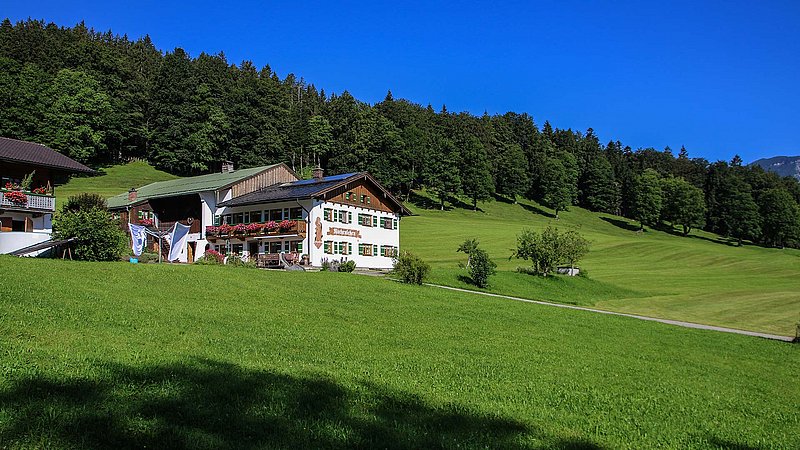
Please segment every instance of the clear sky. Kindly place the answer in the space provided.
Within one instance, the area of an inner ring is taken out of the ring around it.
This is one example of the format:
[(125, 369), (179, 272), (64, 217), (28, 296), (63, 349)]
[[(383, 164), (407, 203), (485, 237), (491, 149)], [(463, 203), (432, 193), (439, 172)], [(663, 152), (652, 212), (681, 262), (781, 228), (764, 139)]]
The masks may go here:
[(797, 138), (800, 121), (800, 1), (589, 2), (567, 1), (493, 3), (489, 2), (378, 1), (325, 3), (233, 1), (153, 2), (0, 0), (0, 15), (15, 21), (31, 17), (70, 26), (84, 19), (88, 26), (136, 38), (148, 33), (162, 51), (181, 46), (191, 54), (224, 52), (231, 64), (249, 58), (259, 67), (268, 64), (282, 77), (291, 72), (329, 93), (349, 90), (356, 98), (372, 103), (382, 100), (389, 88), (395, 95), (425, 105), (475, 113), (529, 112), (540, 126), (547, 119), (556, 127), (584, 130), (591, 126), (604, 143), (613, 137), (632, 147), (687, 147), (691, 156), (728, 160), (737, 152), (747, 162), (766, 156), (800, 154)]

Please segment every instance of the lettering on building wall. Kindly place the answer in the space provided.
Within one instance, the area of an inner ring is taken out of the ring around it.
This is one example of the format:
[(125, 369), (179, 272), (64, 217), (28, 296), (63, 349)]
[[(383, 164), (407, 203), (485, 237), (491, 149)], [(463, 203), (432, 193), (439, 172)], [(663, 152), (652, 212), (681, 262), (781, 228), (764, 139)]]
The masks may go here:
[(328, 231), (328, 235), (337, 236), (355, 237), (361, 239), (361, 234), (359, 230), (353, 229), (330, 227)]

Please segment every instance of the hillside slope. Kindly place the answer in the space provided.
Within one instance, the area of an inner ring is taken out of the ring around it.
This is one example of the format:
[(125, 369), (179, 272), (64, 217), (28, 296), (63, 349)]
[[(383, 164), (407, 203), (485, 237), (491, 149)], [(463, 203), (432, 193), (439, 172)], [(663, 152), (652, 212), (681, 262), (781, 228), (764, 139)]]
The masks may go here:
[(765, 158), (754, 161), (751, 165), (756, 165), (760, 166), (766, 170), (774, 172), (782, 176), (791, 176), (800, 179), (800, 156), (778, 156), (770, 158)]
[(153, 182), (174, 179), (178, 177), (156, 169), (142, 161), (135, 161), (127, 164), (113, 166), (106, 168), (100, 169), (100, 175), (91, 177), (74, 177), (67, 183), (55, 188), (55, 194), (61, 205), (70, 196), (80, 193), (87, 192), (97, 193), (106, 198), (128, 191), (131, 187), (139, 187)]
[[(638, 233), (638, 225), (616, 216), (595, 213), (576, 207), (560, 214), (560, 220), (554, 220), (551, 211), (535, 203), (524, 200), (515, 205), (498, 201), (480, 204), (481, 212), (458, 208), (447, 211), (411, 206), (416, 215), (401, 220), (401, 246), (419, 254), (433, 265), (432, 281), (441, 284), (470, 288), (463, 278), (467, 273), (458, 267), (458, 262), (465, 262), (465, 254), (456, 252), (458, 245), (466, 239), (476, 237), (498, 265), (498, 273), (492, 280), (490, 291), (529, 298), (596, 306), (609, 310), (793, 336), (800, 317), (800, 251), (787, 249), (770, 249), (747, 245), (740, 248), (710, 233), (695, 230), (687, 237), (650, 229)], [(516, 272), (516, 268), (527, 265), (524, 260), (509, 260), (518, 233), (525, 228), (541, 229), (549, 224), (561, 228), (575, 229), (592, 241), (591, 252), (580, 265), (589, 277), (536, 277)], [(417, 196), (417, 203), (428, 205), (424, 197)]]
[(344, 273), (299, 273), (202, 266), (101, 263), (23, 259), (0, 256), (3, 290), (0, 311), (0, 447), (21, 448), (567, 448), (798, 448), (800, 391), (796, 385), (800, 354), (792, 344), (489, 298)]
[[(480, 204), (480, 212), (463, 207), (440, 212), (423, 193), (416, 193), (408, 204), (416, 215), (404, 218), (400, 225), (402, 247), (418, 253), (433, 265), (432, 282), (458, 287), (471, 288), (463, 279), (467, 272), (457, 266), (466, 259), (456, 249), (466, 238), (477, 237), (499, 266), (497, 275), (492, 277), (490, 291), (529, 298), (593, 306), (610, 310), (792, 336), (800, 316), (800, 251), (769, 249), (749, 245), (739, 248), (712, 234), (695, 230), (687, 237), (650, 229), (642, 233), (637, 232), (638, 226), (622, 218), (572, 207), (557, 221), (552, 218), (552, 211), (533, 202), (523, 200), (516, 204), (494, 201)], [(516, 272), (516, 267), (525, 266), (525, 261), (509, 260), (518, 232), (527, 227), (539, 229), (547, 225), (576, 229), (592, 241), (592, 250), (580, 265), (589, 277), (550, 277), (545, 279)], [(141, 162), (107, 168), (105, 175), (91, 178), (77, 178), (56, 190), (60, 202), (68, 195), (89, 190), (107, 196), (127, 191), (130, 187), (175, 177)]]

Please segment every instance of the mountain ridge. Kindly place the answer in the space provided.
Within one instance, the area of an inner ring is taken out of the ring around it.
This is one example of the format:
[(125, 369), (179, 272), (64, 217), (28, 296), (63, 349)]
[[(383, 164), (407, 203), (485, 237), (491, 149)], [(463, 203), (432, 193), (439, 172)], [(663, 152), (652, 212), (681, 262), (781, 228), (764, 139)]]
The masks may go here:
[(800, 180), (800, 156), (774, 156), (776, 157), (762, 158), (751, 163), (751, 165), (756, 165), (760, 166), (766, 170), (774, 172), (782, 176), (791, 176)]

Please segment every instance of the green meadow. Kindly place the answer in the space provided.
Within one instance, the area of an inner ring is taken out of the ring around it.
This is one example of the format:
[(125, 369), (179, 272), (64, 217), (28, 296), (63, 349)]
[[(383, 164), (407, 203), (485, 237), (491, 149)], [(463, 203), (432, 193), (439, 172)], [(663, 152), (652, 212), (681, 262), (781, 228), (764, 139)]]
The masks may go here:
[[(533, 202), (522, 200), (515, 204), (499, 201), (481, 203), (477, 212), (464, 204), (441, 212), (425, 193), (414, 193), (407, 205), (416, 214), (401, 221), (401, 246), (419, 254), (433, 266), (430, 282), (472, 289), (459, 262), (465, 262), (465, 255), (455, 251), (464, 239), (476, 237), (498, 265), (498, 274), (492, 278), (488, 291), (527, 298), (588, 306), (615, 311), (791, 336), (795, 335), (800, 316), (800, 251), (789, 249), (771, 249), (750, 245), (739, 247), (716, 235), (694, 230), (687, 236), (648, 228), (638, 233), (638, 225), (620, 217), (595, 213), (576, 207), (561, 213), (558, 221), (553, 218), (552, 211)], [(548, 225), (578, 230), (592, 242), (591, 252), (579, 265), (587, 277), (538, 277), (516, 272), (527, 263), (521, 260), (509, 260), (518, 233), (525, 228), (541, 229)], [(60, 202), (78, 192), (96, 192), (109, 197), (151, 182), (176, 178), (141, 161), (103, 169), (103, 176), (78, 178), (55, 190)]]
[(487, 448), (798, 448), (800, 444), (800, 394), (795, 377), (800, 370), (800, 348), (792, 344), (730, 334), (682, 328), (620, 317), (521, 303), (343, 273), (293, 273), (227, 267), (78, 262), (0, 257), (0, 336), (0, 448)]
[[(459, 264), (467, 261), (465, 255), (455, 251), (464, 239), (476, 237), (498, 265), (498, 271), (488, 291), (527, 298), (591, 306), (609, 310), (790, 336), (794, 336), (800, 317), (800, 251), (789, 249), (772, 249), (749, 245), (738, 247), (719, 236), (701, 231), (693, 231), (687, 236), (648, 228), (643, 232), (638, 231), (638, 224), (616, 216), (594, 213), (574, 206), (554, 219), (552, 211), (533, 202), (522, 200), (516, 204), (498, 201), (479, 204), (479, 212), (463, 207), (440, 212), (426, 196), (415, 195), (409, 205), (416, 215), (401, 220), (401, 246), (419, 254), (433, 265), (431, 282), (471, 289)], [(579, 265), (587, 277), (537, 277), (517, 272), (517, 267), (526, 267), (526, 261), (508, 258), (516, 244), (516, 235), (525, 228), (540, 230), (548, 225), (577, 230), (592, 242), (591, 251)]]

